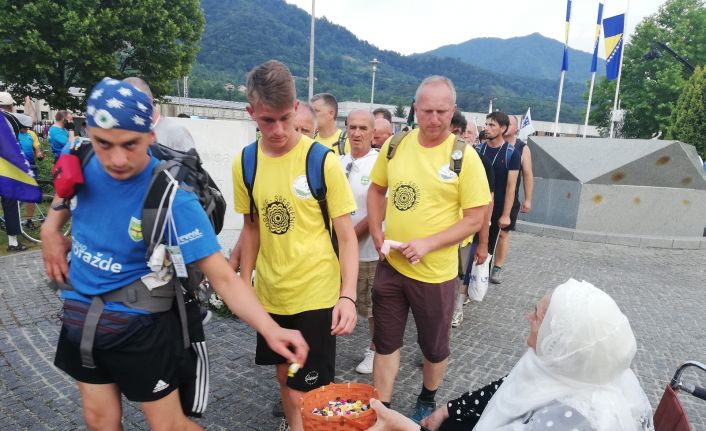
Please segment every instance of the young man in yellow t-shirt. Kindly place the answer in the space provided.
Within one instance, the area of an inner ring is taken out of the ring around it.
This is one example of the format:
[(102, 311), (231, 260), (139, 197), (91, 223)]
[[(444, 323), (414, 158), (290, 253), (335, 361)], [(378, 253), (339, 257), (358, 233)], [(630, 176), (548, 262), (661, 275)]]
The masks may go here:
[[(310, 101), (312, 107), (316, 113), (317, 118), (318, 128), (315, 138), (316, 141), (332, 149), (338, 156), (342, 155), (337, 144), (343, 132), (342, 130), (336, 127), (336, 120), (338, 112), (338, 104), (335, 96), (329, 93), (320, 93), (313, 96)], [(349, 140), (346, 138), (344, 145), (344, 154), (350, 153), (351, 149)]]
[(337, 158), (331, 153), (325, 159), (324, 165), (328, 210), (338, 239), (340, 265), (323, 220), (321, 210), (308, 187), (306, 173), (306, 157), (313, 140), (294, 130), (294, 120), (298, 103), (291, 73), (283, 63), (271, 60), (253, 69), (247, 79), (248, 112), (263, 134), (257, 143), (257, 169), (253, 187), (254, 213), (250, 214), (250, 198), (243, 180), (242, 154), (235, 158), (232, 168), (236, 211), (245, 214), (239, 263), (242, 277), (249, 281), (256, 263), (255, 291), (263, 306), (282, 327), (300, 330), (310, 348), (307, 360), (293, 377), (288, 377), (288, 365), (283, 357), (273, 352), (258, 334), (255, 362), (260, 365), (275, 365), (287, 422), (292, 430), (302, 431), (302, 424), (298, 402), (304, 392), (330, 383), (334, 380), (336, 336), (350, 334), (356, 325), (356, 286), (358, 263), (358, 246), (350, 214), (357, 208), (344, 173)]
[[(455, 90), (449, 78), (434, 76), (424, 79), (417, 90), (414, 106), (420, 128), (411, 131), (399, 144), (392, 159), (386, 157), (390, 140), (384, 144), (371, 174), (372, 183), (368, 193), (368, 211), (369, 229), (377, 250), (381, 250), (385, 239), (403, 243), (393, 251), (378, 266), (373, 289), (374, 342), (376, 350), (373, 369), (373, 385), (379, 390), (381, 401), (390, 404), (395, 379), (399, 368), (400, 354), (408, 312), (411, 307), (417, 328), (419, 345), (424, 356), (423, 386), (411, 416), (413, 420), (419, 421), (430, 414), (435, 406), (434, 397), (446, 370), (449, 353), (449, 333), (455, 298), (455, 283), (458, 273), (458, 243), (480, 229), (485, 207), (491, 198), (483, 166), (476, 152), (469, 146), (465, 147), (459, 176), (452, 170), (450, 164), (455, 138), (448, 129), (455, 109)], [(385, 217), (385, 233), (381, 228)]]

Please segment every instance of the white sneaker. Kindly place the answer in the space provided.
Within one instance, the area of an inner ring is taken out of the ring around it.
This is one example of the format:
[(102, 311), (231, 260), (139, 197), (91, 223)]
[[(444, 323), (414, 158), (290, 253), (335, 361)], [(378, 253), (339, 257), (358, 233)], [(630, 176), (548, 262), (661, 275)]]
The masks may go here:
[(355, 369), (355, 371), (361, 374), (371, 374), (373, 371), (373, 362), (375, 353), (376, 352), (367, 347), (364, 358), (360, 363)]
[(464, 316), (463, 315), (463, 310), (461, 310), (454, 313), (452, 318), (451, 325), (454, 328), (459, 326), (463, 320)]

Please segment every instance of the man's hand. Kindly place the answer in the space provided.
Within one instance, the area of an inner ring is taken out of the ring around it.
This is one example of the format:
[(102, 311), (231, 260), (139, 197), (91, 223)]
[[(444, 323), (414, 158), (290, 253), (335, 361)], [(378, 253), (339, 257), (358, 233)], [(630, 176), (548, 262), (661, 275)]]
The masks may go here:
[(309, 348), (301, 333), (297, 330), (285, 329), (275, 325), (272, 330), (262, 334), (268, 345), (272, 350), (285, 358), (288, 363), (295, 362), (302, 365), (306, 362)]
[(405, 243), (401, 245), (400, 250), (399, 250), (403, 255), (411, 264), (415, 264), (419, 262), (425, 255), (431, 251), (431, 247), (427, 238), (423, 238), (421, 239), (414, 239)]
[(531, 211), (531, 207), (532, 205), (531, 200), (526, 200), (521, 204), (520, 211), (523, 213), (528, 213)]
[(474, 256), (475, 265), (480, 265), (484, 263), (488, 256), (488, 244), (487, 242), (485, 243), (479, 243), (476, 249)]
[(71, 247), (71, 240), (58, 231), (50, 232), (42, 230), (41, 235), (41, 239), (43, 244), (42, 251), (45, 270), (49, 278), (58, 282), (65, 283), (68, 276), (68, 271), (67, 254)]
[(385, 239), (384, 234), (381, 230), (379, 233), (375, 233), (371, 232), (371, 237), (373, 240), (375, 248), (378, 253), (380, 261), (381, 261), (385, 260), (385, 256), (381, 251), (382, 246)]
[(420, 424), (425, 427), (432, 431), (437, 431), (441, 426), (444, 421), (449, 418), (448, 408), (446, 404), (444, 404), (437, 409), (429, 416), (423, 419)]
[(503, 215), (499, 218), (498, 222), (498, 226), (502, 229), (503, 229), (510, 225), (511, 220), (510, 219), (509, 215)]
[(230, 266), (234, 271), (239, 272), (240, 268), (241, 251), (240, 242), (238, 242), (231, 252), (228, 262)]
[(333, 310), (332, 320), (331, 333), (334, 336), (351, 334), (357, 322), (357, 314), (355, 304), (350, 300), (346, 298), (339, 298)]
[(420, 426), (400, 413), (385, 407), (379, 400), (371, 399), (370, 402), (371, 407), (375, 410), (377, 417), (377, 421), (372, 427), (367, 430), (371, 431), (419, 431)]

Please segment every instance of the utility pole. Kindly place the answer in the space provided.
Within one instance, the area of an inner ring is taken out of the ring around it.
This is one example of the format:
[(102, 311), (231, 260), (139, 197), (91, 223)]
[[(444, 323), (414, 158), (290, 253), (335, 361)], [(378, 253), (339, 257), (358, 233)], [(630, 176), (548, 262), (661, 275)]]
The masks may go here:
[(309, 65), (308, 88), (308, 102), (313, 97), (314, 93), (314, 58), (315, 36), (315, 0), (312, 0), (311, 20), (310, 29), (310, 42)]
[(374, 110), (373, 109), (374, 97), (375, 83), (375, 79), (377, 67), (380, 62), (375, 58), (369, 62), (371, 64), (372, 70), (372, 77), (371, 94), (370, 107), (370, 111)]

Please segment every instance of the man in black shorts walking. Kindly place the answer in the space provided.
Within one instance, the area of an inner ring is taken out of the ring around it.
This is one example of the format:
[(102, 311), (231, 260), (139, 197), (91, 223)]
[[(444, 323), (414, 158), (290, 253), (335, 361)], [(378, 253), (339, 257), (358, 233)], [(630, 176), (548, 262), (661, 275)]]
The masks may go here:
[[(85, 181), (71, 202), (70, 209), (51, 210), (41, 229), (45, 270), (49, 278), (61, 284), (64, 302), (63, 321), (54, 364), (76, 380), (82, 399), (84, 417), (89, 430), (121, 430), (121, 394), (139, 403), (152, 430), (200, 430), (201, 426), (187, 418), (182, 410), (178, 388), (189, 377), (181, 374), (183, 362), (189, 360), (174, 305), (177, 286), (173, 284), (183, 265), (195, 263), (231, 310), (261, 333), (271, 348), (293, 363), (305, 360), (308, 348), (299, 332), (280, 328), (263, 309), (249, 286), (236, 276), (221, 253), (213, 228), (193, 193), (176, 188), (168, 212), (164, 241), (168, 246), (169, 265), (163, 255), (153, 254), (148, 267), (146, 260), (147, 249), (142, 230), (143, 199), (159, 161), (148, 153), (148, 146), (155, 141), (151, 128), (151, 104), (146, 95), (130, 84), (107, 78), (95, 86), (88, 98), (86, 113), (89, 136), (94, 154), (82, 168)], [(60, 228), (71, 216), (72, 238), (64, 237)], [(71, 254), (71, 266), (67, 262), (67, 252)]]

